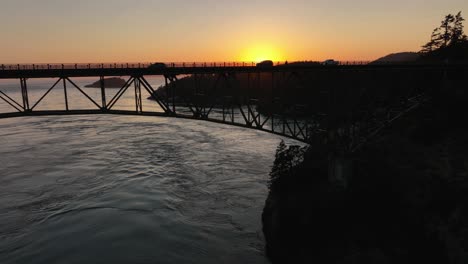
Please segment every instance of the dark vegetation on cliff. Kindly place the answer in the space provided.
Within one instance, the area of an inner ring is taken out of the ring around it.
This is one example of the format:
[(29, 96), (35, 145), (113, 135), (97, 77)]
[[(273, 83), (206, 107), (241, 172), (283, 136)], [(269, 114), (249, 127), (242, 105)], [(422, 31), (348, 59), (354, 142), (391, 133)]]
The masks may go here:
[(421, 62), (435, 63), (439, 62), (448, 63), (460, 63), (468, 61), (468, 39), (464, 32), (464, 27), (463, 23), (465, 20), (459, 11), (456, 15), (449, 14), (441, 21), (441, 25), (433, 30), (430, 41), (423, 45), (420, 52), (422, 55), (420, 59)]
[(263, 215), (264, 232), (267, 242), (267, 254), (273, 263), (463, 263), (468, 259), (468, 175), (468, 131), (462, 123), (468, 121), (466, 100), (455, 100), (443, 100), (429, 103), (399, 121), (385, 133), (355, 155), (349, 158), (353, 163), (351, 176), (344, 185), (328, 179), (326, 151), (312, 147), (305, 149), (280, 145), (271, 174), (270, 194), (266, 203)]

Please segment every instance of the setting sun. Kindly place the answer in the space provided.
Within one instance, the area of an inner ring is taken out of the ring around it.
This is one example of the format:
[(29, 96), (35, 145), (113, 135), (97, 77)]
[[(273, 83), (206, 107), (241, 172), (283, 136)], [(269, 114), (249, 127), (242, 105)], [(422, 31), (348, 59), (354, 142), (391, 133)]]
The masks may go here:
[(240, 57), (240, 61), (245, 61), (260, 62), (264, 60), (281, 61), (285, 60), (285, 57), (283, 53), (277, 48), (271, 45), (256, 45), (245, 49)]

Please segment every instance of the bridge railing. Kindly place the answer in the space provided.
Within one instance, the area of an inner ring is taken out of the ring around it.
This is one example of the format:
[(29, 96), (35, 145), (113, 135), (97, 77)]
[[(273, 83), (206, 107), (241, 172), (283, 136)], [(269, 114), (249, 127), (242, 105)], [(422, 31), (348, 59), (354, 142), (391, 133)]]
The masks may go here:
[[(144, 69), (149, 67), (155, 63), (149, 62), (114, 62), (112, 63), (58, 63), (48, 64), (44, 63), (34, 64), (0, 64), (0, 71), (5, 71), (12, 70), (16, 71), (21, 70), (48, 70), (71, 69)], [(386, 61), (366, 61), (362, 60), (356, 61), (336, 61), (331, 64), (329, 63), (318, 61), (304, 60), (306, 61), (296, 61), (288, 63), (287, 61), (277, 61), (273, 62), (273, 66), (287, 66), (296, 67), (316, 65), (322, 65), (327, 67), (340, 66), (359, 66), (370, 65), (374, 66), (381, 65), (420, 65), (420, 62), (410, 61), (402, 61), (398, 62)], [(227, 67), (254, 67), (258, 64), (255, 62), (231, 61), (224, 62), (165, 62), (163, 66), (157, 66), (155, 67), (178, 68), (193, 68), (214, 67), (218, 68)], [(431, 64), (430, 62), (424, 64), (440, 66), (443, 65), (464, 65), (468, 64), (468, 61), (452, 61), (448, 63)]]
[[(154, 63), (148, 62), (132, 62), (128, 63), (118, 62), (113, 63), (58, 63), (48, 64), (44, 63), (34, 64), (0, 64), (0, 70), (47, 70), (70, 69), (140, 69), (147, 68)], [(258, 63), (254, 62), (230, 61), (232, 62), (165, 62), (164, 65), (169, 68), (188, 68), (211, 67), (254, 67)], [(365, 65), (370, 63), (370, 61), (338, 61), (336, 65)], [(288, 65), (288, 61), (277, 61), (273, 62), (273, 66)], [(315, 61), (296, 61), (292, 63), (310, 63), (319, 65), (323, 62)]]

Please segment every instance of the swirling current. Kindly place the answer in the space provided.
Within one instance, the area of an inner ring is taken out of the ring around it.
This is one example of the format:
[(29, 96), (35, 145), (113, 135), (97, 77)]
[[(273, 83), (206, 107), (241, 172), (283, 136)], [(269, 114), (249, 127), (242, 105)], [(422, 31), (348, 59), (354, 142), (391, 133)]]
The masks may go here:
[[(200, 121), (153, 117), (92, 115), (80, 116), (25, 117), (0, 120), (0, 263), (247, 263), (267, 263), (264, 253), (264, 244), (261, 228), (261, 213), (267, 194), (268, 174), (272, 166), (276, 147), (281, 139), (267, 133)], [(0, 88), (13, 90), (16, 85), (2, 83)], [(46, 86), (37, 85), (37, 95), (44, 91)]]

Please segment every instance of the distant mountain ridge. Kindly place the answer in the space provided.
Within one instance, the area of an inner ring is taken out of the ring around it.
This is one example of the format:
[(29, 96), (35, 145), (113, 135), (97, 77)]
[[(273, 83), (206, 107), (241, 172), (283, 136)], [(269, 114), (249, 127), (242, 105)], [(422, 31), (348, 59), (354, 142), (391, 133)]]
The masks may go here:
[(393, 53), (380, 58), (372, 62), (373, 63), (383, 63), (388, 62), (386, 63), (405, 62), (411, 62), (416, 61), (421, 57), (420, 53), (416, 52), (401, 52), (397, 53)]

